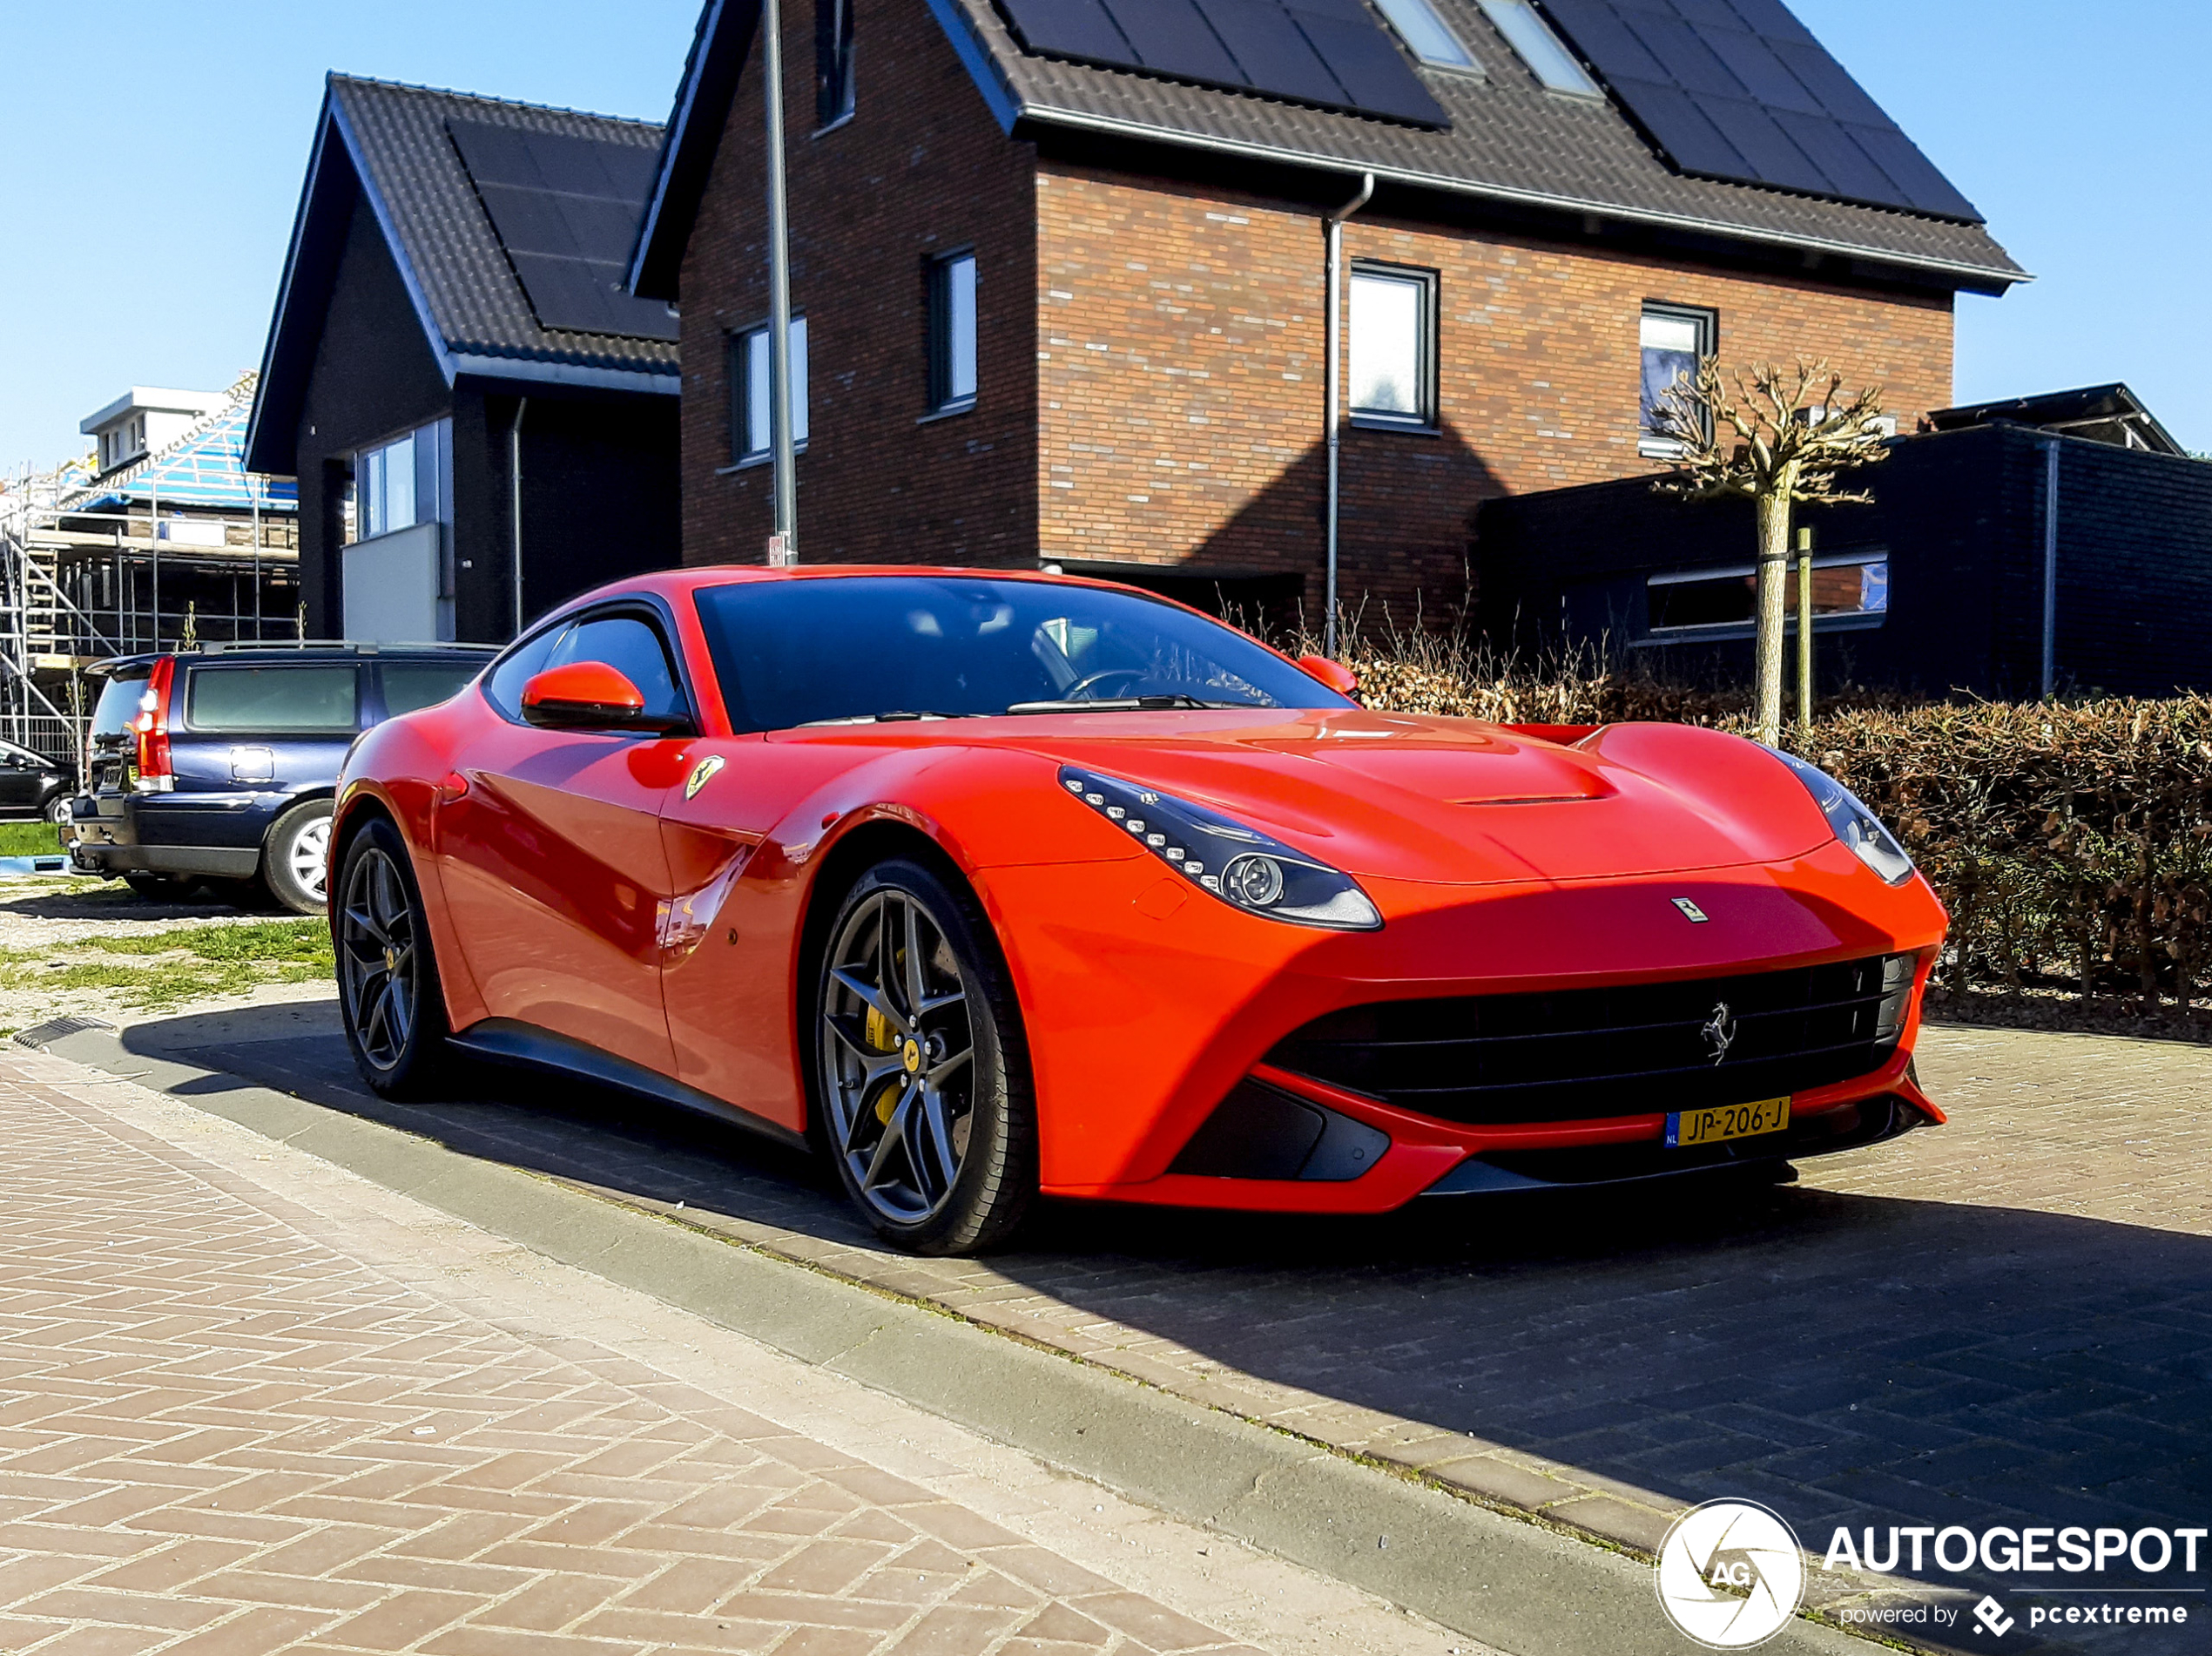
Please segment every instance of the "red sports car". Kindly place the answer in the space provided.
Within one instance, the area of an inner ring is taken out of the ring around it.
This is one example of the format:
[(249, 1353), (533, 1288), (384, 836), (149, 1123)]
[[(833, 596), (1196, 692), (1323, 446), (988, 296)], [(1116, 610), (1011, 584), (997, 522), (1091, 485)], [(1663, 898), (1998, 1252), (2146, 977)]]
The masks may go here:
[(1034, 1195), (1366, 1214), (1431, 1198), (1647, 1179), (1849, 1149), (1941, 1119), (1911, 1071), (1919, 998), (1946, 916), (1893, 837), (1858, 801), (1813, 766), (1724, 733), (1671, 725), (1527, 729), (1363, 710), (1336, 663), (1291, 659), (1194, 611), (1125, 587), (1047, 575), (901, 568), (715, 569), (646, 576), (589, 594), (539, 623), (455, 699), (368, 733), (346, 763), (334, 820), (331, 911), (347, 1036), (369, 1085), (389, 1096), (425, 1091), (453, 1051), (615, 1084), (820, 1150), (882, 1235), (921, 1251), (976, 1250), (1006, 1236)]

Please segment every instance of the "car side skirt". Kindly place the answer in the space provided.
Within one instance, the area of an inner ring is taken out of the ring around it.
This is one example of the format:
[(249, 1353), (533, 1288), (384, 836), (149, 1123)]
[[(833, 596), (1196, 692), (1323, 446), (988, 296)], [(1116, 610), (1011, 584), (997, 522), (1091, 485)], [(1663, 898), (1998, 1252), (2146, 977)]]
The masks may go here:
[(474, 1058), (502, 1065), (553, 1071), (699, 1113), (792, 1148), (805, 1151), (809, 1147), (806, 1136), (658, 1072), (570, 1038), (520, 1021), (496, 1017), (485, 1019), (449, 1038), (453, 1047)]

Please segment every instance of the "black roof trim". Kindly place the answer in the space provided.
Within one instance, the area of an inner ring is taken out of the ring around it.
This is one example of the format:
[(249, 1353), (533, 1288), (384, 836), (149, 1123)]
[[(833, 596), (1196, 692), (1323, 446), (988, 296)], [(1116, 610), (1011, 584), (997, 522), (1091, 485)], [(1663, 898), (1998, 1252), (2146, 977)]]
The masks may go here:
[(2114, 383), (2039, 394), (1939, 410), (1928, 416), (1930, 425), (1939, 432), (1999, 423), (2022, 425), (2053, 433), (2175, 456), (2188, 454), (2125, 382)]
[(641, 219), (626, 280), (634, 294), (674, 302), (682, 257), (759, 23), (759, 0), (705, 0), (663, 137), (656, 179)]

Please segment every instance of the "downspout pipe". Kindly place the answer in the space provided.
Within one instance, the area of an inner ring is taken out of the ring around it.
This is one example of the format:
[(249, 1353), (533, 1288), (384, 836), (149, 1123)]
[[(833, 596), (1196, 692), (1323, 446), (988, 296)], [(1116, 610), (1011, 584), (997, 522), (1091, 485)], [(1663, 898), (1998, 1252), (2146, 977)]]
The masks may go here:
[(2044, 442), (2044, 492), (2042, 516), (2042, 615), (2040, 669), (2040, 695), (2046, 702), (2054, 695), (2056, 681), (2057, 579), (2060, 448), (2058, 439), (2047, 437)]
[(1340, 368), (1342, 328), (1341, 225), (1369, 203), (1375, 189), (1375, 176), (1372, 172), (1363, 173), (1358, 193), (1325, 219), (1325, 438), (1326, 470), (1325, 653), (1333, 659), (1339, 647), (1339, 586), (1340, 491)]
[(510, 500), (510, 531), (511, 585), (513, 612), (511, 638), (520, 638), (524, 625), (522, 432), (529, 398), (519, 396), (509, 429), (509, 463)]

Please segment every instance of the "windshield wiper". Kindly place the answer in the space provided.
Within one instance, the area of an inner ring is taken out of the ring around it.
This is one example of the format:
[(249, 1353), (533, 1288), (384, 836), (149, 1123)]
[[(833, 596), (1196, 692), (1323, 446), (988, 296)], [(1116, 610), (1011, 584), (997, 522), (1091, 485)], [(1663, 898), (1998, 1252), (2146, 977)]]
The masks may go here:
[(950, 713), (930, 710), (896, 710), (880, 713), (807, 721), (795, 727), (804, 728), (859, 725), (878, 722), (912, 721), (978, 717), (982, 715), (970, 713)]
[(1012, 704), (1004, 710), (1006, 715), (1075, 711), (1104, 711), (1197, 709), (1252, 710), (1259, 705), (1248, 702), (1202, 700), (1182, 693), (1094, 699), (1031, 700)]

